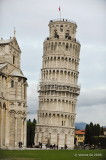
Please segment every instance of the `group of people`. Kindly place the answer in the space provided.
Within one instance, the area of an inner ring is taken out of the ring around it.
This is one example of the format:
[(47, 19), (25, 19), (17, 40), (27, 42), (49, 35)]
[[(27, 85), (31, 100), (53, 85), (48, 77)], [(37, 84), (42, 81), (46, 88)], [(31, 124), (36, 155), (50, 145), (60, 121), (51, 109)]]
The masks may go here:
[[(47, 148), (53, 149), (57, 149), (58, 151), (58, 145), (52, 144), (54, 145), (50, 144), (47, 144), (45, 145), (47, 150)], [(39, 148), (42, 148), (42, 144), (43, 143), (39, 142)], [(65, 144), (66, 145), (62, 148), (60, 149), (67, 149), (67, 145)]]
[(46, 144), (46, 148), (55, 149), (59, 150), (58, 149), (58, 145), (52, 144), (54, 145), (50, 145)]
[(21, 142), (19, 142), (19, 148), (22, 148), (23, 143)]

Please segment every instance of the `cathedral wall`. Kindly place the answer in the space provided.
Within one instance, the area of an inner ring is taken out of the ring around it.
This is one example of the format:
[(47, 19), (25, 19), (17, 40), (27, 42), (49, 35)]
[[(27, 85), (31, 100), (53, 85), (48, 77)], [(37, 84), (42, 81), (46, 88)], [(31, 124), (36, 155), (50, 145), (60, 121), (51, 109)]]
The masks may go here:
[(0, 40), (0, 73), (1, 71), (0, 80), (0, 148), (10, 148), (8, 149), (15, 148), (19, 148), (19, 142), (21, 142), (23, 143), (23, 147), (26, 147), (26, 117), (27, 113), (26, 111), (27, 105), (26, 107), (27, 99), (27, 82), (25, 77), (20, 69), (20, 54), (21, 52), (15, 37), (14, 38), (7, 40)]

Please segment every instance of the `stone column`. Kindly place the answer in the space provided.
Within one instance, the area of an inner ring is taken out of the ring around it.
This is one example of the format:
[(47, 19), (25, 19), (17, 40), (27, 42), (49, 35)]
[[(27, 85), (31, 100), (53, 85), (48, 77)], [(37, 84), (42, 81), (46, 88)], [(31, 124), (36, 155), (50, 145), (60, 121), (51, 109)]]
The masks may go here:
[(35, 133), (36, 139), (35, 143), (36, 141), (36, 144), (38, 144), (38, 140), (39, 136), (37, 132)]
[(50, 68), (50, 57), (48, 60), (48, 68)]
[(21, 98), (23, 101), (23, 84), (21, 84)]
[(1, 146), (1, 105), (0, 107), (0, 148)]
[(54, 79), (56, 80), (56, 69), (55, 71), (55, 75)]
[(50, 75), (49, 72), (50, 73), (48, 69), (48, 77), (47, 76), (48, 80), (50, 80), (49, 75)]
[(2, 136), (3, 132), (2, 134), (3, 130), (2, 132), (3, 126), (3, 108), (1, 108), (1, 112), (0, 117), (1, 115), (0, 120), (1, 118), (0, 122), (1, 121), (0, 125), (1, 123), (0, 130), (0, 147), (2, 147)]
[(51, 69), (51, 79), (52, 81), (52, 76), (53, 72)]
[(60, 75), (60, 71), (59, 69), (59, 74), (58, 81), (61, 80)]
[(52, 114), (50, 117), (50, 126), (52, 123)]
[(24, 98), (26, 101), (27, 97), (27, 84), (24, 84)]
[(23, 136), (24, 142), (23, 140), (24, 146), (25, 148), (26, 146), (26, 140), (27, 136), (26, 138), (27, 130), (26, 125), (27, 121), (26, 123), (26, 118), (24, 118), (24, 127), (23, 125), (24, 132), (23, 130), (24, 134), (24, 138)]
[(2, 143), (5, 148), (5, 139), (6, 131), (5, 133), (6, 121), (6, 111), (4, 107), (3, 112), (3, 124), (2, 128), (3, 126), (2, 131), (3, 129), (2, 136), (2, 141), (3, 139)]
[(59, 147), (59, 134), (57, 134), (57, 144)]
[(23, 117), (21, 117), (21, 142), (23, 143), (24, 142), (23, 139), (23, 133), (24, 131), (23, 126), (24, 128), (23, 121)]
[(49, 133), (49, 142), (51, 145), (51, 133)]
[(1, 124), (1, 148), (3, 145), (3, 136), (4, 124), (3, 125), (4, 121), (4, 109), (2, 107), (2, 114), (1, 121), (2, 119)]
[(56, 68), (57, 66), (57, 56), (56, 58)]
[(43, 138), (44, 132), (42, 132), (42, 137), (41, 142), (43, 145)]
[(5, 128), (6, 132), (5, 139), (5, 146), (8, 147), (9, 147), (9, 120), (10, 122), (9, 117), (9, 113), (7, 109), (6, 112), (6, 124)]
[(66, 67), (68, 70), (69, 66), (68, 68), (69, 60), (67, 57), (67, 67)]
[(20, 142), (17, 142), (17, 115), (15, 118), (15, 147), (18, 147), (18, 143)]
[(18, 88), (18, 82), (15, 82), (15, 99), (17, 100)]
[(65, 134), (65, 138), (64, 145), (67, 145), (67, 134)]

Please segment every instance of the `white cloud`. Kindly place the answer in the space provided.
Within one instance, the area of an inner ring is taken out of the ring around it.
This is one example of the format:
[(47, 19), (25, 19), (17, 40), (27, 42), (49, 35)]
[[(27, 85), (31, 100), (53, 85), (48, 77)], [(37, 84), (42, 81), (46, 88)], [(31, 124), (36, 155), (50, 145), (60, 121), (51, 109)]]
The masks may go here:
[(37, 91), (38, 83), (32, 82), (30, 84), (29, 82), (28, 93), (28, 110), (29, 114), (36, 113), (38, 106), (38, 95)]
[(104, 105), (104, 103), (106, 107), (106, 88), (93, 88), (91, 89), (87, 89), (81, 90), (81, 93), (78, 99), (78, 106), (80, 107), (84, 106), (82, 107), (87, 107), (88, 106), (89, 107), (93, 105), (96, 105), (94, 106), (99, 105), (101, 105), (99, 104)]
[(28, 112), (27, 116), (27, 120), (31, 119), (31, 121), (34, 119), (38, 120), (37, 119), (37, 113), (35, 114), (29, 114)]
[[(38, 84), (42, 60), (43, 50), (43, 41), (49, 34), (48, 24), (50, 19), (54, 19), (59, 18), (59, 13), (58, 8), (61, 2), (62, 17), (69, 19), (75, 20), (78, 26), (77, 33), (77, 37), (81, 43), (80, 63), (79, 70), (80, 74), (79, 75), (79, 81), (81, 84), (81, 95), (79, 96), (78, 111), (79, 121), (86, 120), (92, 118), (96, 111), (99, 116), (99, 121), (104, 118), (104, 113), (100, 115), (100, 111), (105, 111), (105, 104), (106, 87), (105, 89), (106, 81), (106, 69), (105, 65), (106, 61), (106, 28), (106, 0), (70, 0), (62, 1), (52, 0), (54, 1), (46, 0), (45, 1), (39, 0), (40, 1), (34, 0), (27, 1), (25, 0), (18, 0), (16, 1), (12, 0), (6, 1), (8, 0), (0, 0), (0, 37), (8, 38), (13, 35), (13, 30), (15, 26), (17, 31), (16, 36), (19, 44), (22, 51), (21, 60), (22, 69), (25, 75), (28, 79), (29, 88), (28, 89), (28, 111), (31, 118), (36, 112), (38, 105), (37, 82)], [(87, 113), (92, 107), (92, 112), (88, 118)], [(98, 121), (98, 117), (95, 116), (95, 121)], [(98, 109), (101, 105), (101, 110)]]
[(105, 119), (106, 115), (106, 104), (102, 105), (93, 105), (89, 107), (87, 106), (81, 107), (77, 107), (77, 111), (76, 122), (82, 122), (82, 121), (86, 123), (94, 122), (92, 123), (97, 124), (99, 123), (101, 126), (106, 126), (106, 117)]

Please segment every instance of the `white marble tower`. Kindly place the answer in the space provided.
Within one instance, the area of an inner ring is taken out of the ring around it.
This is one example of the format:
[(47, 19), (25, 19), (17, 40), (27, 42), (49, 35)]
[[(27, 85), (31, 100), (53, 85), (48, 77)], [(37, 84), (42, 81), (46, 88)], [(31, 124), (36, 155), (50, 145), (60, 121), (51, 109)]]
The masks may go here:
[(80, 48), (80, 44), (76, 39), (76, 31), (77, 27), (76, 23), (68, 20), (62, 19), (64, 20), (51, 20), (49, 24), (49, 35), (44, 42), (43, 47), (43, 59), (41, 73), (41, 80), (39, 88), (39, 102), (38, 117), (38, 121), (35, 133), (35, 145), (39, 144), (39, 141), (44, 146), (47, 144), (52, 144), (58, 145), (59, 148), (63, 148), (66, 146), (71, 149), (74, 147), (74, 141), (75, 121), (76, 111), (77, 95), (78, 97), (80, 91), (80, 87), (78, 85), (78, 77), (79, 71), (78, 73), (79, 60)]

